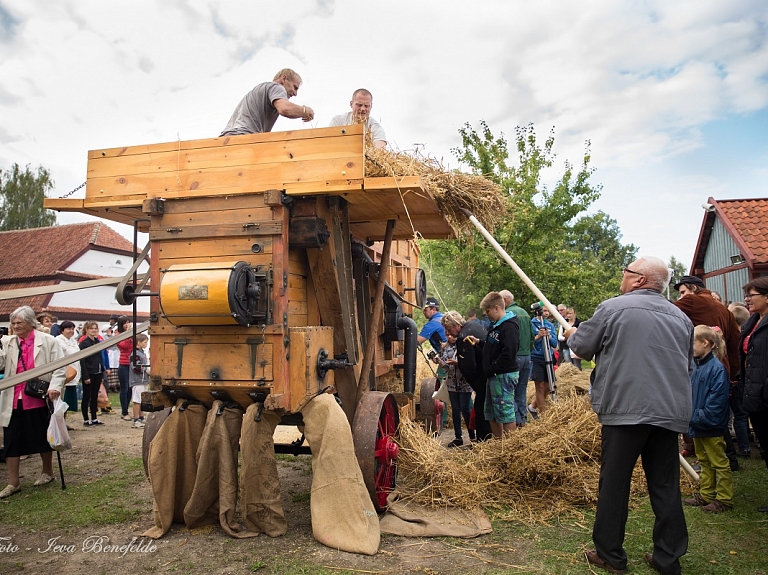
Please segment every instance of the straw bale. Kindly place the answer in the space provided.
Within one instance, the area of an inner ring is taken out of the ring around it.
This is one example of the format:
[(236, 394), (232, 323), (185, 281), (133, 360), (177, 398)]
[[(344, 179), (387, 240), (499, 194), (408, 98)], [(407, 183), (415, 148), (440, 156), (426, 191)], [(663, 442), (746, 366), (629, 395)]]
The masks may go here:
[[(401, 418), (400, 433), (400, 455), (398, 461), (398, 487), (404, 498), (432, 507), (453, 506), (470, 509), (478, 507), (495, 508), (497, 517), (530, 522), (544, 521), (562, 512), (577, 510), (596, 505), (600, 462), (600, 425), (586, 398), (581, 395), (572, 394), (560, 398), (536, 421), (501, 439), (475, 444), (472, 449), (446, 449), (414, 422)], [(636, 497), (648, 492), (639, 463), (633, 474), (631, 494)], [(688, 493), (693, 486), (686, 477), (681, 482)]]
[(446, 170), (439, 160), (416, 153), (408, 153), (386, 149), (378, 149), (366, 145), (365, 158), (365, 176), (373, 177), (421, 176), (424, 185), (434, 198), (445, 217), (454, 230), (458, 234), (471, 225), (461, 211), (462, 208), (467, 209), (491, 232), (497, 227), (505, 213), (502, 189), (495, 183), (480, 175), (467, 174), (454, 170)]

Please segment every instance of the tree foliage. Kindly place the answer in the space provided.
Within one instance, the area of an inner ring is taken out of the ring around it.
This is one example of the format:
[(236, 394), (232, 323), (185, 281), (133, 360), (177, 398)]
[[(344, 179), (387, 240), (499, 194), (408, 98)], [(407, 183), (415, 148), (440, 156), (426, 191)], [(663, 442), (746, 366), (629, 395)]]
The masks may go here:
[[(551, 189), (542, 183), (543, 172), (553, 170), (556, 157), (553, 151), (555, 139), (554, 129), (548, 136), (543, 145), (539, 145), (533, 125), (517, 128), (515, 142), (517, 154), (516, 165), (510, 161), (507, 141), (502, 134), (496, 138), (484, 121), (478, 132), (468, 124), (459, 130), (463, 144), (452, 151), (462, 164), (498, 183), (505, 192), (506, 217), (493, 236), (551, 301), (575, 306), (578, 317), (588, 317), (600, 301), (618, 293), (622, 268), (631, 262), (637, 249), (632, 245), (622, 246), (620, 231), (615, 221), (602, 212), (586, 216), (586, 210), (600, 196), (601, 186), (592, 184), (589, 144), (578, 168), (566, 160), (563, 173)], [(516, 301), (526, 308), (536, 297), (476, 231), (454, 241), (429, 241), (422, 244), (422, 263), (432, 281), (430, 288), (441, 296), (448, 307), (462, 311), (476, 306), (484, 295), (491, 290), (510, 289), (516, 296)]]
[[(669, 267), (672, 271), (672, 276), (670, 281), (670, 285), (673, 285), (679, 281), (683, 276), (688, 275), (688, 268), (683, 263), (679, 261), (673, 256), (671, 256), (669, 262)], [(680, 295), (673, 287), (669, 291), (671, 301), (675, 301), (679, 299)]]
[(53, 183), (49, 171), (39, 165), (34, 173), (28, 164), (23, 172), (18, 164), (14, 164), (10, 170), (0, 170), (0, 231), (5, 231), (41, 227), (47, 227), (55, 224), (56, 220), (55, 213), (43, 207), (43, 201), (47, 192), (53, 188)]

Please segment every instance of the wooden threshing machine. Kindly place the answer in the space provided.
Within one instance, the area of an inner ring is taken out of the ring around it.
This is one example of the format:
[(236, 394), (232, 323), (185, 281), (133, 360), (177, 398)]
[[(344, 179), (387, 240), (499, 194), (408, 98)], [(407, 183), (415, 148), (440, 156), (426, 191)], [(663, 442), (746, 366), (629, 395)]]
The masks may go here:
[[(419, 267), (419, 248), (411, 240), (416, 229), (423, 238), (449, 238), (454, 233), (418, 177), (366, 178), (364, 171), (364, 141), (362, 125), (91, 150), (85, 199), (47, 199), (46, 208), (79, 212), (130, 225), (149, 234), (150, 292), (140, 293), (129, 286), (118, 289), (118, 301), (129, 304), (136, 296), (151, 295), (150, 322), (151, 387), (142, 404), (147, 411), (162, 411), (184, 398), (210, 406), (218, 398), (246, 408), (253, 403), (280, 415), (284, 424), (301, 425), (301, 407), (318, 393), (335, 392), (352, 427), (358, 461), (374, 504), (381, 509), (394, 483), (398, 405), (414, 405), (417, 329), (410, 317), (426, 296), (425, 274)], [(377, 392), (386, 380), (402, 378), (402, 393)], [(163, 419), (145, 429), (145, 449)], [(300, 445), (275, 446), (276, 451), (298, 451)]]

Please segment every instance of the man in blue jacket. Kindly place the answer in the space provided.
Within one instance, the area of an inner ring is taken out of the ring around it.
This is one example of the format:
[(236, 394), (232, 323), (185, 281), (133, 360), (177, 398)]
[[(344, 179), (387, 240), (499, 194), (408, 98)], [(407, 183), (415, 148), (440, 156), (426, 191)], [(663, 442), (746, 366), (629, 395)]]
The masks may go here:
[(687, 552), (688, 537), (679, 486), (678, 434), (687, 431), (692, 411), (689, 371), (692, 363), (693, 325), (686, 315), (665, 299), (662, 293), (669, 281), (668, 265), (658, 257), (639, 258), (622, 271), (621, 295), (602, 302), (590, 319), (566, 331), (569, 347), (579, 356), (587, 359), (596, 358), (591, 403), (602, 425), (601, 460), (598, 501), (593, 532), (594, 549), (586, 553), (588, 561), (613, 573), (625, 573), (628, 558), (623, 547), (632, 472), (640, 455), (646, 476), (651, 504), (656, 516), (653, 532), (654, 550), (645, 555), (645, 561), (656, 570), (666, 574), (680, 574), (679, 558)]

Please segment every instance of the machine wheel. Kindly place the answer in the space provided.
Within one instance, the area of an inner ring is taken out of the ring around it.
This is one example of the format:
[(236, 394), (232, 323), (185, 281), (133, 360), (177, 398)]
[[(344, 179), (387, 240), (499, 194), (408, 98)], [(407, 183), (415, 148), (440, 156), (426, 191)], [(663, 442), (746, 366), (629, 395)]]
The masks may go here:
[(435, 393), (436, 378), (426, 378), (421, 380), (420, 392), (419, 415), (419, 419), (425, 426), (427, 433), (431, 433), (435, 427), (435, 406), (433, 396), (434, 391)]
[(352, 429), (356, 455), (366, 486), (377, 511), (386, 510), (386, 500), (389, 493), (394, 489), (396, 481), (396, 460), (400, 451), (395, 439), (399, 423), (399, 414), (397, 402), (391, 393), (370, 391), (365, 393), (356, 411)]
[(161, 411), (151, 412), (147, 415), (143, 432), (142, 447), (142, 456), (145, 474), (148, 476), (148, 467), (149, 447), (151, 442), (154, 438), (171, 413), (172, 408), (168, 407)]

